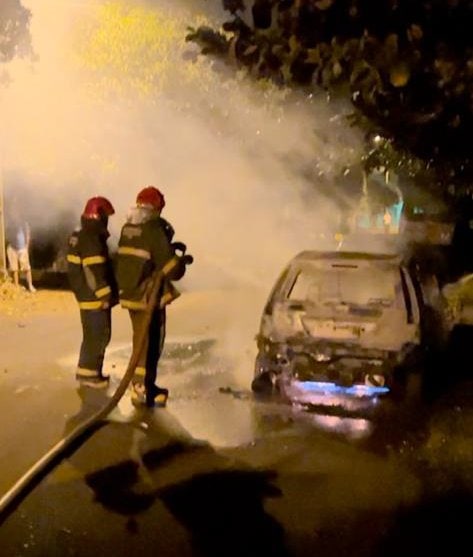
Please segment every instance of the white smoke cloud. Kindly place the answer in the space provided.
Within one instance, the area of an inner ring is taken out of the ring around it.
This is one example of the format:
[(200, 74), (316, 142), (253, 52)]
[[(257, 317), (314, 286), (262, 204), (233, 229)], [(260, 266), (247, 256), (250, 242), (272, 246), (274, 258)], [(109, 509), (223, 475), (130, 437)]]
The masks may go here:
[[(83, 76), (67, 57), (76, 26), (98, 1), (23, 0), (32, 12), (32, 38), (40, 60), (33, 64), (17, 63), (11, 69), (13, 84), (3, 92), (3, 142), (5, 186), (7, 197), (15, 191), (22, 193), (22, 199), (34, 204), (26, 209), (38, 231), (66, 233), (56, 225), (67, 217), (73, 229), (88, 196), (98, 194), (110, 197), (118, 213), (111, 219), (112, 241), (116, 238), (127, 210), (141, 187), (152, 184), (163, 190), (167, 203), (164, 215), (176, 228), (176, 238), (187, 243), (196, 260), (186, 281), (188, 287), (240, 282), (269, 288), (276, 275), (288, 259), (302, 249), (325, 246), (321, 233), (331, 231), (337, 218), (335, 190), (332, 198), (317, 194), (317, 175), (332, 176), (359, 157), (360, 138), (339, 114), (347, 109), (327, 103), (324, 94), (307, 101), (302, 95), (278, 112), (268, 110), (264, 103), (264, 93), (244, 81), (237, 90), (217, 81), (205, 92), (182, 85), (176, 97), (168, 94), (145, 100), (125, 98), (101, 101), (90, 98)], [(193, 17), (200, 9), (220, 15), (220, 1), (210, 2), (146, 2), (157, 9), (170, 8), (181, 18), (187, 13)]]

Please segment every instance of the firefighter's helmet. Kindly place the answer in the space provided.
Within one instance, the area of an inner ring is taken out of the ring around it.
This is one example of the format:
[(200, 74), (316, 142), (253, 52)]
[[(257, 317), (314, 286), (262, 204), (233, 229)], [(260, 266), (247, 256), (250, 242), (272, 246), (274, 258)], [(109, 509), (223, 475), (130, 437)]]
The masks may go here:
[(89, 199), (86, 204), (83, 212), (81, 217), (88, 219), (99, 219), (113, 215), (115, 211), (110, 201), (104, 197), (98, 196)]
[(163, 195), (158, 189), (153, 186), (148, 186), (141, 190), (138, 194), (136, 200), (136, 204), (139, 206), (151, 206), (154, 210), (160, 211), (164, 208), (165, 204), (165, 200)]

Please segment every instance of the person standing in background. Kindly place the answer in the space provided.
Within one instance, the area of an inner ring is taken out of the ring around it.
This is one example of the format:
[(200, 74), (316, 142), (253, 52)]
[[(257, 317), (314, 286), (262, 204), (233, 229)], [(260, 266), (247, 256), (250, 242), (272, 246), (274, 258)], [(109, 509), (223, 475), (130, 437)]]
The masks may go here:
[(67, 258), (69, 284), (79, 305), (83, 336), (76, 375), (81, 387), (106, 388), (109, 382), (109, 377), (102, 374), (105, 352), (111, 338), (111, 309), (117, 302), (117, 292), (112, 263), (108, 251), (107, 240), (109, 236), (108, 227), (108, 218), (116, 212), (109, 200), (103, 197), (97, 196), (88, 200), (81, 217), (81, 227), (74, 231), (69, 238)]
[(30, 226), (20, 213), (15, 202), (13, 202), (7, 217), (6, 232), (7, 257), (9, 266), (15, 286), (19, 286), (20, 282), (20, 272), (24, 272), (26, 277), (27, 287), (30, 292), (35, 292), (36, 290), (33, 284), (29, 254), (31, 238)]

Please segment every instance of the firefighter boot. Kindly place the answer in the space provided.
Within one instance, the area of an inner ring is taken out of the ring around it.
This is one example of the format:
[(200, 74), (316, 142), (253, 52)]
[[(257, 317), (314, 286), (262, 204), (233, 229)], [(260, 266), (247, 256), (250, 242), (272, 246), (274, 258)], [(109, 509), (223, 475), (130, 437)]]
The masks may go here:
[(80, 386), (93, 388), (98, 389), (106, 389), (109, 385), (110, 377), (102, 374), (96, 371), (83, 368), (78, 368), (76, 372), (75, 379), (79, 382)]
[(146, 406), (150, 408), (156, 407), (163, 408), (166, 406), (167, 401), (169, 392), (168, 393), (168, 389), (157, 387), (159, 386), (154, 386), (153, 389), (148, 389), (146, 393)]
[(80, 385), (84, 387), (90, 387), (96, 389), (107, 389), (109, 385), (110, 378), (107, 376), (99, 376), (95, 378), (89, 378), (85, 380), (80, 380)]
[(146, 394), (144, 384), (140, 382), (136, 382), (131, 385), (131, 401), (134, 406), (139, 407), (146, 405)]

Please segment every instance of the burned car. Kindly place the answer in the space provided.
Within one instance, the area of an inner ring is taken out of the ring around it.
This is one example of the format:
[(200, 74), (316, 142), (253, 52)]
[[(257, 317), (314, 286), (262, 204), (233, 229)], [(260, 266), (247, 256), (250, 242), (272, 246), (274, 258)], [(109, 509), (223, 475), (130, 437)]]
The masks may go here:
[(287, 394), (291, 389), (309, 387), (317, 383), (336, 389), (341, 388), (356, 390), (370, 389), (384, 394), (403, 383), (408, 369), (414, 368), (421, 362), (426, 341), (422, 321), (425, 302), (422, 297), (422, 291), (408, 265), (404, 263), (399, 255), (346, 252), (328, 252), (304, 251), (291, 260), (277, 281), (264, 308), (257, 340), (258, 351), (252, 388), (255, 393), (277, 391)]

